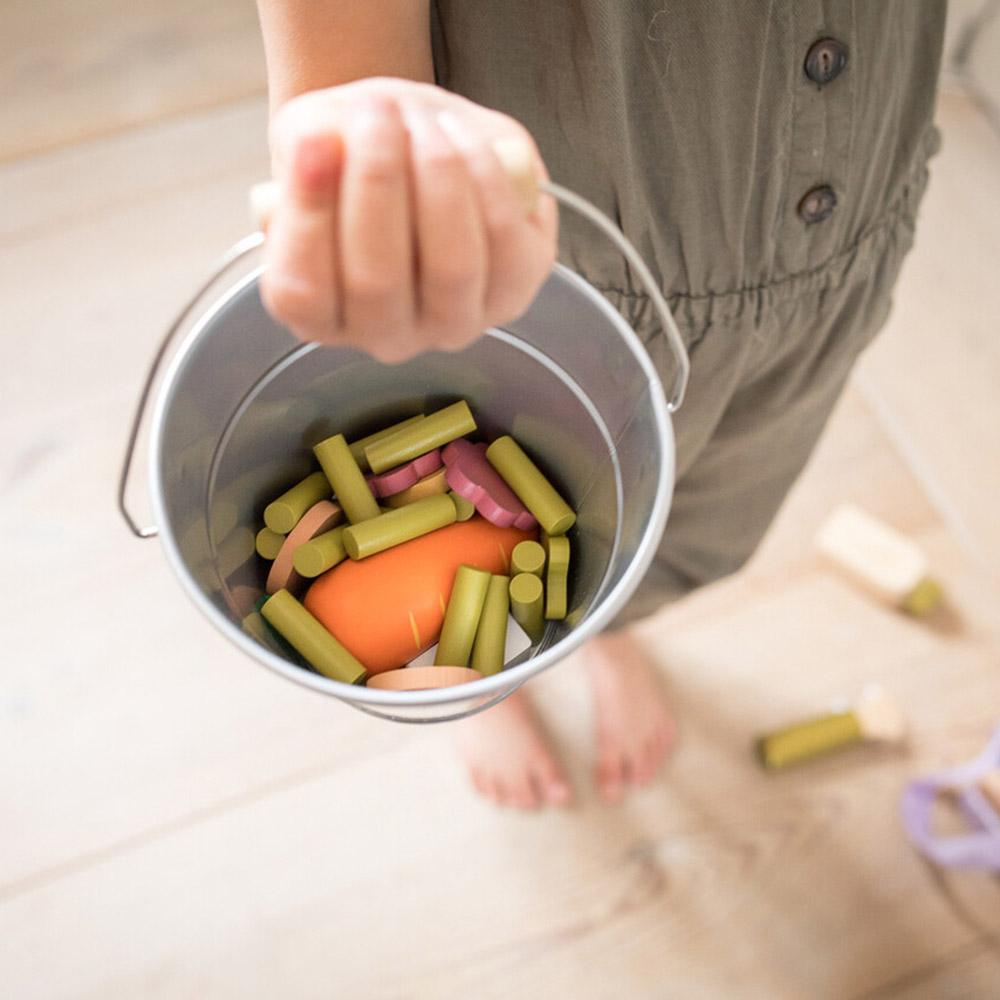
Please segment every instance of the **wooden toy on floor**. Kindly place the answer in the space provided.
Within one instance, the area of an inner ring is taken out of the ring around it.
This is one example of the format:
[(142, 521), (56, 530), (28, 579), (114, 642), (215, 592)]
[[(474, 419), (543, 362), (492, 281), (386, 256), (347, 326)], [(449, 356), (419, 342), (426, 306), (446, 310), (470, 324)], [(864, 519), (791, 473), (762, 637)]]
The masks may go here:
[[(1000, 727), (997, 727), (981, 754), (975, 758), (910, 781), (902, 794), (900, 808), (903, 825), (912, 844), (935, 864), (951, 868), (977, 868), (1000, 874)], [(960, 833), (942, 834), (934, 816), (935, 807), (943, 796), (955, 807), (964, 825)]]
[(765, 768), (778, 769), (856, 744), (870, 741), (894, 744), (902, 741), (906, 734), (906, 725), (901, 711), (895, 701), (879, 686), (872, 685), (865, 689), (855, 706), (849, 710), (830, 713), (789, 726), (757, 738), (756, 745), (758, 757)]
[(856, 506), (847, 504), (836, 509), (821, 527), (816, 539), (816, 546), (819, 552), (854, 582), (878, 599), (917, 617), (928, 615), (940, 605), (943, 597), (940, 585), (929, 573), (929, 563), (926, 555), (915, 542)]

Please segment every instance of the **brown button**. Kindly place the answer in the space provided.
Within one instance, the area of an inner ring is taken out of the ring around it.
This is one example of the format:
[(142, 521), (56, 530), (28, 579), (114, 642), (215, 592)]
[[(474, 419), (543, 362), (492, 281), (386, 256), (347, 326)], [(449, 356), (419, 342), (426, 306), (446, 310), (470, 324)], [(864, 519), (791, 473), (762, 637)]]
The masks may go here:
[(801, 199), (798, 206), (798, 212), (801, 219), (808, 224), (820, 222), (828, 218), (832, 213), (837, 203), (837, 195), (829, 185), (822, 185), (809, 190)]
[(824, 38), (815, 42), (808, 50), (803, 68), (808, 78), (819, 86), (829, 83), (838, 77), (847, 65), (848, 57), (848, 50), (841, 42), (831, 38)]

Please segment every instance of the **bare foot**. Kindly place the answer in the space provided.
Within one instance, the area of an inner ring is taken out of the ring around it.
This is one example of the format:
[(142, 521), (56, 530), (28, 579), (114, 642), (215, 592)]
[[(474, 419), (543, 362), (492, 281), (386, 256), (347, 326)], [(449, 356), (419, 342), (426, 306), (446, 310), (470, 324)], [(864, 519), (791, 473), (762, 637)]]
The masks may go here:
[(673, 742), (675, 727), (656, 673), (636, 642), (627, 631), (599, 635), (584, 648), (590, 669), (594, 702), (596, 760), (594, 774), (595, 786), (606, 801), (618, 801), (629, 786), (647, 785), (656, 774)]
[(499, 804), (524, 809), (533, 809), (543, 803), (560, 806), (567, 805), (572, 797), (571, 787), (563, 771), (546, 744), (538, 728), (528, 700), (521, 691), (517, 691), (499, 704), (456, 725), (458, 750), (464, 759), (474, 786), (482, 794)]

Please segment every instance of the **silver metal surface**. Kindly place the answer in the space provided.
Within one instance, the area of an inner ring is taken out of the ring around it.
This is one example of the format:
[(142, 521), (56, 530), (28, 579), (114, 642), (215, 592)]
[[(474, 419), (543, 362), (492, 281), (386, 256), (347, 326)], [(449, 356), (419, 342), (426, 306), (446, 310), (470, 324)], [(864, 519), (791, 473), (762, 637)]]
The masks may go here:
[[(636, 335), (598, 292), (567, 270), (558, 266), (525, 316), (505, 329), (492, 331), (462, 354), (426, 354), (398, 367), (382, 365), (357, 350), (302, 345), (268, 316), (259, 299), (256, 270), (240, 278), (186, 334), (164, 377), (152, 417), (150, 463), (151, 500), (166, 555), (188, 594), (225, 636), (250, 655), (287, 678), (388, 718), (423, 721), (458, 717), (487, 706), (560, 659), (606, 625), (621, 608), (650, 563), (665, 523), (674, 476), (672, 427), (659, 380)], [(459, 395), (468, 399), (485, 433), (510, 430), (541, 463), (580, 514), (575, 533), (570, 619), (551, 624), (532, 658), (493, 677), (458, 688), (408, 694), (341, 685), (292, 662), (243, 631), (240, 624), (263, 591), (265, 565), (253, 553), (253, 536), (265, 504), (310, 467), (310, 444), (337, 429), (353, 437), (404, 414), (450, 402)]]
[(138, 438), (152, 389), (168, 351), (179, 330), (188, 322), (193, 309), (202, 298), (232, 265), (260, 246), (264, 240), (264, 234), (259, 232), (248, 235), (230, 248), (216, 264), (209, 277), (188, 301), (164, 335), (151, 362), (137, 402), (120, 471), (117, 498), (118, 508), (130, 530), (139, 538), (152, 538), (158, 534), (158, 527), (151, 526), (140, 527), (128, 508), (126, 495)]
[[(607, 235), (621, 251), (636, 272), (652, 301), (673, 354), (677, 368), (671, 394), (667, 401), (668, 412), (675, 412), (683, 402), (690, 373), (690, 363), (684, 343), (665, 298), (640, 254), (610, 218), (581, 196), (551, 181), (540, 181), (539, 189), (552, 195), (558, 201), (576, 211)], [(159, 533), (156, 526), (140, 527), (128, 508), (126, 495), (137, 442), (151, 391), (169, 348), (179, 331), (189, 320), (194, 307), (221, 277), (236, 263), (261, 245), (265, 237), (261, 231), (247, 236), (232, 247), (219, 261), (208, 278), (187, 303), (164, 336), (151, 363), (137, 403), (120, 472), (117, 501), (119, 510), (131, 531), (139, 538), (153, 538)]]
[[(621, 609), (650, 564), (666, 522), (674, 480), (674, 444), (670, 413), (682, 400), (688, 372), (687, 355), (658, 288), (648, 288), (658, 310), (665, 310), (664, 332), (677, 359), (677, 373), (669, 404), (653, 365), (634, 332), (598, 291), (558, 264), (526, 314), (503, 329), (490, 330), (461, 354), (427, 353), (401, 365), (387, 366), (354, 349), (303, 345), (269, 317), (258, 294), (260, 233), (238, 244), (169, 330), (146, 380), (127, 447), (119, 488), (119, 506), (131, 530), (142, 538), (159, 532), (169, 562), (192, 600), (231, 642), (280, 675), (373, 714), (398, 721), (427, 722), (458, 718), (492, 705), (604, 628)], [(467, 399), (485, 436), (511, 432), (541, 464), (578, 513), (573, 539), (570, 613), (565, 622), (550, 622), (540, 644), (500, 674), (461, 687), (421, 692), (380, 691), (331, 681), (243, 630), (241, 624), (263, 592), (266, 566), (254, 553), (254, 535), (266, 503), (312, 468), (311, 445), (337, 431), (354, 438), (421, 409), (430, 410), (461, 397)], [(184, 336), (161, 381), (150, 425), (149, 482), (156, 528), (141, 528), (126, 508), (125, 495), (144, 409), (171, 342)], [(228, 287), (198, 314), (194, 308), (223, 276)], [(622, 248), (644, 282), (653, 283), (648, 271)]]

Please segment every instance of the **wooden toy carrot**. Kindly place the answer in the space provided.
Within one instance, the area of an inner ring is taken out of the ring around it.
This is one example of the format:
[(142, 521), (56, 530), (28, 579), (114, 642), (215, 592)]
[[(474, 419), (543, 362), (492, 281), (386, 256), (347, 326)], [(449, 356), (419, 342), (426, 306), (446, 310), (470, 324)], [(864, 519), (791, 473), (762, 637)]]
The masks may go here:
[(403, 666), (437, 641), (458, 567), (464, 564), (493, 573), (508, 574), (511, 552), (516, 544), (534, 535), (515, 528), (499, 528), (477, 516), (465, 523), (456, 523), (359, 561), (346, 560), (314, 581), (305, 596), (304, 605), (373, 673)]

